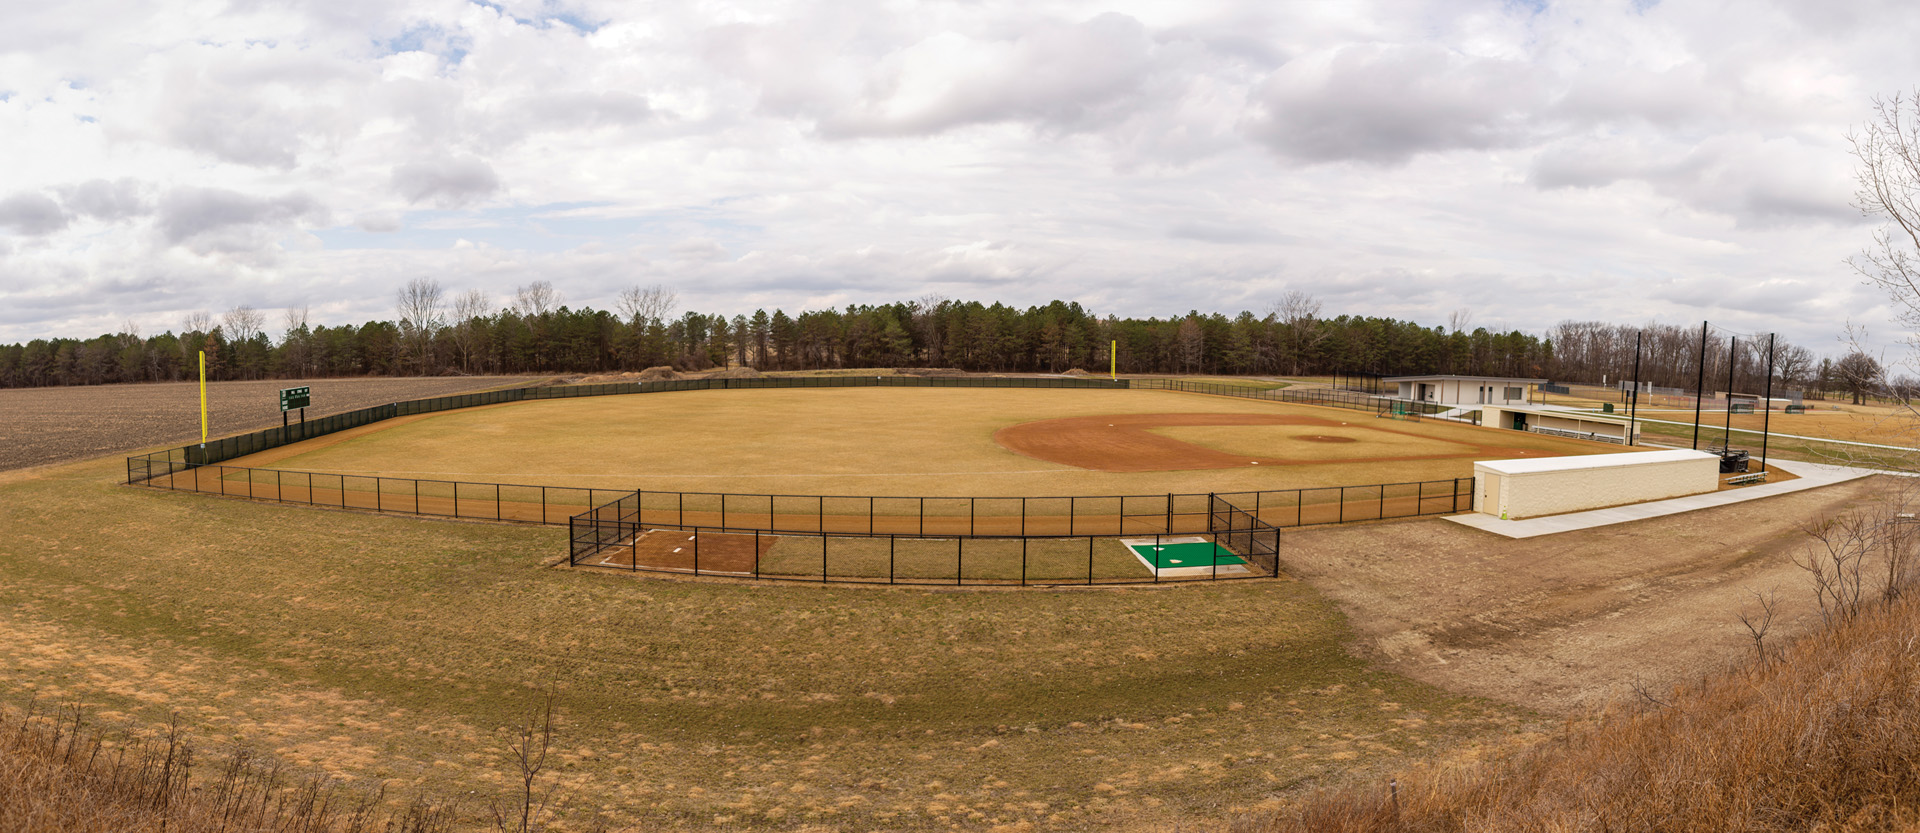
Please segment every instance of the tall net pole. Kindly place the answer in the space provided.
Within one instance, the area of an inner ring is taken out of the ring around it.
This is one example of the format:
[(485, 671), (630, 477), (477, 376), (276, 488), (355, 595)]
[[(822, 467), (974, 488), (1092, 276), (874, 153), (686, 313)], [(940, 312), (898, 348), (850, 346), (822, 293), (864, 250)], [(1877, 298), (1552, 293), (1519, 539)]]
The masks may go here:
[(1644, 332), (1636, 333), (1636, 348), (1633, 373), (1633, 392), (1628, 407), (1628, 417), (1629, 421), (1623, 442), (1623, 446), (1632, 446), (1637, 415), (1637, 408), (1640, 383), (1641, 355), (1642, 340)]
[(1707, 338), (1708, 332), (1708, 322), (1703, 321), (1700, 349), (1697, 354), (1699, 365), (1698, 378), (1696, 388), (1696, 409), (1692, 449), (1697, 450), (1698, 445), (1701, 417), (1701, 404), (1704, 397), (1704, 380)]
[(1722, 455), (1731, 453), (1731, 432), (1732, 398), (1734, 383), (1734, 373), (1737, 362), (1737, 355), (1738, 337), (1731, 338), (1729, 354), (1729, 369), (1725, 410), (1725, 424), (1722, 448)]
[(1765, 406), (1766, 410), (1763, 416), (1763, 432), (1761, 470), (1767, 471), (1766, 461), (1770, 427), (1770, 419), (1774, 365), (1774, 343), (1777, 334), (1769, 334), (1767, 380)]

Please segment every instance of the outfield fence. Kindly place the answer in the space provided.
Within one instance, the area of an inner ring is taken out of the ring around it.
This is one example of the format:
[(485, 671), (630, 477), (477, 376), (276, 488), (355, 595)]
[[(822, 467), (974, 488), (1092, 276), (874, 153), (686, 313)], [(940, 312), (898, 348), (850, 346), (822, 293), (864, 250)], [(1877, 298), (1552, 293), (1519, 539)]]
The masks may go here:
[[(718, 532), (936, 537), (1198, 534), (1209, 531), (1209, 494), (1013, 497), (779, 495), (613, 489), (402, 478), (223, 465), (189, 465), (156, 454), (129, 458), (129, 483), (151, 488), (293, 504), (432, 517), (566, 525), (573, 516), (631, 497), (632, 522), (658, 528), (708, 529)], [(1265, 522), (1280, 528), (1455, 513), (1472, 507), (1472, 477), (1429, 481), (1221, 493)]]

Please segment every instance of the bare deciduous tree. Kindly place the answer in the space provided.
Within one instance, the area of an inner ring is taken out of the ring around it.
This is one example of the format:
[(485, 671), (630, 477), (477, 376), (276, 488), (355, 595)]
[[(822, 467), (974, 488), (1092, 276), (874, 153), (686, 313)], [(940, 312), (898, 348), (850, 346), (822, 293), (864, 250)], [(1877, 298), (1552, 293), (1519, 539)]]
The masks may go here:
[(1832, 369), (1837, 383), (1852, 396), (1853, 405), (1863, 404), (1866, 397), (1879, 389), (1884, 382), (1885, 370), (1878, 360), (1863, 351), (1855, 350), (1833, 364)]
[(1854, 205), (1867, 216), (1886, 220), (1867, 249), (1848, 261), (1860, 274), (1887, 294), (1899, 311), (1897, 318), (1907, 332), (1920, 330), (1920, 202), (1915, 199), (1920, 193), (1920, 102), (1915, 95), (1896, 94), (1874, 100), (1874, 117), (1865, 125), (1850, 132), (1848, 138), (1857, 161)]
[(443, 313), (443, 290), (438, 281), (430, 278), (414, 278), (397, 291), (397, 305), (400, 318), (400, 327), (402, 340), (411, 347), (418, 372), (423, 373), (429, 372), (432, 341), (435, 334), (444, 326)]
[(222, 326), (230, 342), (246, 342), (263, 333), (265, 321), (264, 315), (251, 306), (239, 305), (227, 311), (222, 317)]
[(454, 299), (452, 334), (455, 346), (458, 351), (462, 372), (472, 373), (472, 361), (480, 342), (480, 332), (477, 319), (485, 317), (490, 310), (491, 302), (487, 294), (481, 289), (471, 289), (459, 295)]
[(677, 303), (677, 292), (671, 288), (656, 284), (648, 287), (630, 287), (620, 293), (618, 304), (620, 310), (632, 326), (641, 327), (663, 321), (671, 314)]
[(560, 304), (560, 294), (550, 281), (537, 280), (529, 284), (517, 288), (512, 306), (515, 313), (523, 318), (535, 318), (546, 314), (558, 308)]
[(529, 714), (525, 722), (516, 729), (516, 737), (508, 742), (507, 750), (520, 778), (511, 805), (503, 807), (497, 803), (491, 808), (496, 830), (505, 833), (527, 833), (547, 829), (546, 823), (556, 795), (552, 786), (542, 791), (540, 783), (554, 739), (554, 696), (550, 686), (543, 694), (540, 706)]
[(297, 332), (305, 332), (309, 326), (310, 311), (308, 305), (303, 304), (296, 306), (291, 306), (285, 309), (283, 316), (283, 320), (286, 333), (290, 335)]
[(1289, 373), (1298, 375), (1305, 356), (1329, 335), (1323, 328), (1318, 326), (1318, 318), (1322, 309), (1322, 302), (1302, 290), (1288, 290), (1271, 307), (1270, 316), (1277, 318), (1285, 327), (1289, 350)]
[(215, 326), (213, 317), (208, 311), (198, 310), (189, 313), (184, 316), (182, 322), (183, 333), (210, 333)]

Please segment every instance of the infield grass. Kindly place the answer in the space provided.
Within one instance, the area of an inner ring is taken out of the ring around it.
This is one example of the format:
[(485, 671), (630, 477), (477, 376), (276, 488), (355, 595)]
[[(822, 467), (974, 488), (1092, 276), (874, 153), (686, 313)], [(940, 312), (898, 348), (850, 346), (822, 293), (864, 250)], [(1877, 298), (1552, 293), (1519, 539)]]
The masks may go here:
[[(1249, 491), (1433, 480), (1471, 476), (1472, 461), (1527, 453), (1556, 455), (1618, 452), (1614, 446), (1435, 421), (1388, 421), (1360, 411), (1161, 391), (854, 388), (850, 389), (699, 391), (527, 402), (441, 413), (356, 433), (319, 439), (233, 461), (237, 465), (391, 477), (698, 492), (904, 496), (1019, 495), (1128, 495)], [(1012, 424), (1063, 417), (1143, 413), (1286, 414), (1333, 420), (1326, 430), (1356, 441), (1336, 446), (1286, 442), (1278, 433), (1236, 428), (1168, 434), (1200, 445), (1244, 453), (1278, 441), (1290, 453), (1321, 454), (1325, 462), (1281, 467), (1144, 472), (1097, 472), (1030, 458), (996, 445), (993, 432)], [(1392, 459), (1439, 455), (1445, 459)]]
[(246, 742), (297, 767), (363, 783), (483, 799), (510, 787), (504, 734), (549, 685), (557, 692), (560, 738), (548, 771), (567, 799), (575, 829), (593, 820), (654, 829), (816, 827), (822, 830), (989, 828), (1025, 822), (1062, 830), (1104, 823), (1163, 830), (1176, 819), (1224, 820), (1321, 778), (1349, 776), (1467, 741), (1493, 740), (1534, 724), (1528, 714), (1373, 671), (1347, 650), (1352, 635), (1335, 606), (1305, 585), (1283, 579), (1151, 590), (951, 591), (661, 581), (539, 566), (566, 546), (560, 529), (404, 519), (113, 486), (122, 463), (112, 459), (0, 477), (0, 692), (8, 701), (83, 702), (101, 720), (157, 725), (176, 712), (208, 742)]

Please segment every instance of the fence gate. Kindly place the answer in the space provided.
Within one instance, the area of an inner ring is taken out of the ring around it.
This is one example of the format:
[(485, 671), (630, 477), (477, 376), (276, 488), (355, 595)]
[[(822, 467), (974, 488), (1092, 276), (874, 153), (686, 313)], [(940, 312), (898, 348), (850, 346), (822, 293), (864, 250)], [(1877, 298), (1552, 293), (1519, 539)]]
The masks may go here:
[(1256, 570), (1270, 576), (1279, 575), (1279, 529), (1262, 521), (1255, 515), (1234, 505), (1216, 494), (1209, 494), (1208, 527), (1216, 545), (1224, 547), (1240, 557)]

